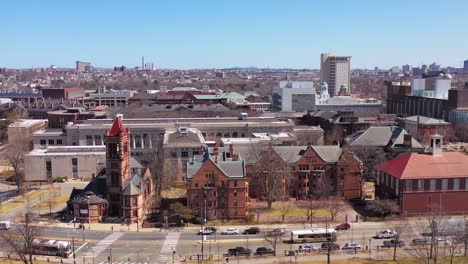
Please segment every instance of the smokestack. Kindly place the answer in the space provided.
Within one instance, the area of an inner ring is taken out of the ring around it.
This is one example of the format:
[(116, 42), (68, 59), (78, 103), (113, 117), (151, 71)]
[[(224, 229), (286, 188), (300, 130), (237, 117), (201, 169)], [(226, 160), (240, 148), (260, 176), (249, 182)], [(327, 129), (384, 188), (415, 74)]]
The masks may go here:
[(142, 56), (142, 69), (145, 69), (144, 56)]

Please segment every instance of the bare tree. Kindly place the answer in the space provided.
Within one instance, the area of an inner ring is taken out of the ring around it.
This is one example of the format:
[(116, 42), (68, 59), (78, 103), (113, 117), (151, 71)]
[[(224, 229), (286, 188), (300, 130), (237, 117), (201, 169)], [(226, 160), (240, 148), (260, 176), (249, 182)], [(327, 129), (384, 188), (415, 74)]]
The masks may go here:
[(33, 241), (39, 238), (43, 233), (46, 226), (43, 222), (38, 221), (31, 213), (27, 213), (21, 221), (20, 221), (8, 231), (0, 232), (0, 243), (2, 244), (2, 248), (7, 249), (9, 253), (14, 255), (18, 257), (24, 264), (33, 264)]
[(162, 142), (157, 142), (153, 153), (155, 158), (149, 165), (150, 170), (153, 177), (154, 182), (155, 186), (155, 192), (158, 197), (160, 196), (162, 191), (168, 190), (169, 188), (173, 186), (176, 180), (176, 168), (177, 164), (174, 163), (165, 152), (162, 145)]
[(409, 225), (409, 224), (405, 219), (401, 218), (400, 218), (393, 221), (391, 221), (386, 224), (390, 227), (389, 228), (396, 232), (396, 235), (393, 240), (394, 241), (393, 250), (393, 261), (396, 261), (397, 249), (400, 243), (402, 237), (406, 232), (410, 230)]
[(339, 200), (332, 198), (330, 198), (328, 202), (328, 206), (326, 208), (327, 211), (330, 216), (330, 220), (333, 222), (338, 214), (342, 206)]
[(374, 213), (384, 219), (388, 216), (391, 215), (398, 213), (400, 210), (398, 203), (394, 200), (388, 199), (376, 199), (376, 200), (369, 202), (366, 207), (370, 211)]
[(290, 212), (291, 208), (291, 203), (290, 205), (288, 201), (287, 203), (283, 203), (283, 204), (279, 206), (279, 210), (281, 215), (281, 219), (282, 223), (284, 223), (286, 215)]
[(313, 224), (313, 218), (315, 215), (319, 207), (320, 206), (316, 204), (315, 205), (313, 200), (311, 200), (305, 204), (301, 205), (301, 207), (303, 210), (304, 214), (306, 217), (307, 218), (306, 221), (308, 224), (310, 221), (311, 228)]
[(262, 207), (256, 206), (253, 209), (253, 210), (256, 216), (256, 222), (259, 223), (260, 217), (262, 213), (263, 209)]
[(289, 169), (287, 165), (277, 153), (276, 153), (273, 148), (271, 144), (266, 150), (259, 148), (255, 154), (259, 157), (254, 167), (256, 182), (253, 183), (254, 187), (260, 189), (267, 203), (268, 210), (272, 208), (272, 203), (276, 200), (288, 197), (286, 187), (289, 181)]
[(321, 180), (316, 183), (316, 187), (312, 190), (312, 196), (316, 199), (327, 198), (333, 195), (335, 188), (333, 184), (328, 177), (323, 177)]
[(13, 176), (12, 178), (15, 182), (17, 186), (19, 192), (21, 192), (24, 181), (24, 155), (30, 150), (31, 140), (25, 136), (24, 138), (16, 137), (16, 139), (8, 144), (7, 150), (4, 155), (6, 160), (8, 161), (13, 170)]
[(277, 245), (279, 241), (280, 243), (282, 239), (281, 236), (274, 235), (270, 236), (269, 235), (265, 235), (264, 237), (265, 241), (269, 243), (272, 247), (274, 252), (274, 256), (276, 256), (277, 250)]

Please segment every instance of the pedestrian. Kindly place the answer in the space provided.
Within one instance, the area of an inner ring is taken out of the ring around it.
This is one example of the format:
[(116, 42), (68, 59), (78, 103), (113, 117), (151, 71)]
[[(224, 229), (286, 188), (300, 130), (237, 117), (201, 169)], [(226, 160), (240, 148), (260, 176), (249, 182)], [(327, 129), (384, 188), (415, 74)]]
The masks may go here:
[(113, 224), (111, 227), (111, 231), (115, 230), (114, 229)]
[(229, 257), (226, 257), (226, 263), (229, 263)]

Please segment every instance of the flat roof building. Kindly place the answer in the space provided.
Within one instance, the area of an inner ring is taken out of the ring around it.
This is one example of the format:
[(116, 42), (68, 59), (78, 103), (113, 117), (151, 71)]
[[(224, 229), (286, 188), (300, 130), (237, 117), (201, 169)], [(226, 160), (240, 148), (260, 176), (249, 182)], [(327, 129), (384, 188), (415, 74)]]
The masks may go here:
[(273, 101), (273, 108), (275, 111), (290, 112), (302, 112), (313, 111), (315, 104), (315, 89), (312, 82), (283, 81), (280, 81), (273, 89), (273, 93), (272, 97)]
[(344, 86), (348, 89), (347, 93), (350, 94), (350, 64), (351, 56), (337, 56), (333, 54), (329, 53), (322, 53), (321, 56), (320, 81), (328, 83), (328, 89), (331, 97), (338, 95), (340, 87)]

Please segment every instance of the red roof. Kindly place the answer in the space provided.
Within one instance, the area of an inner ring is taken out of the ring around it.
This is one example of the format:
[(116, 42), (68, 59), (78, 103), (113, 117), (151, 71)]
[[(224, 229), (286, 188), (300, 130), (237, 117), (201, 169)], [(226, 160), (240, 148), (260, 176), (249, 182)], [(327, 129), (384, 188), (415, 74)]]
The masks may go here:
[(118, 136), (120, 132), (122, 135), (126, 135), (127, 133), (127, 132), (125, 128), (122, 123), (122, 122), (120, 118), (115, 118), (114, 122), (111, 129), (108, 133), (108, 136)]
[(441, 178), (449, 178), (468, 177), (468, 156), (458, 152), (443, 152), (442, 156), (434, 156), (430, 154), (421, 154), (413, 153), (405, 154), (392, 160), (379, 164), (375, 168), (399, 179), (418, 179)]

